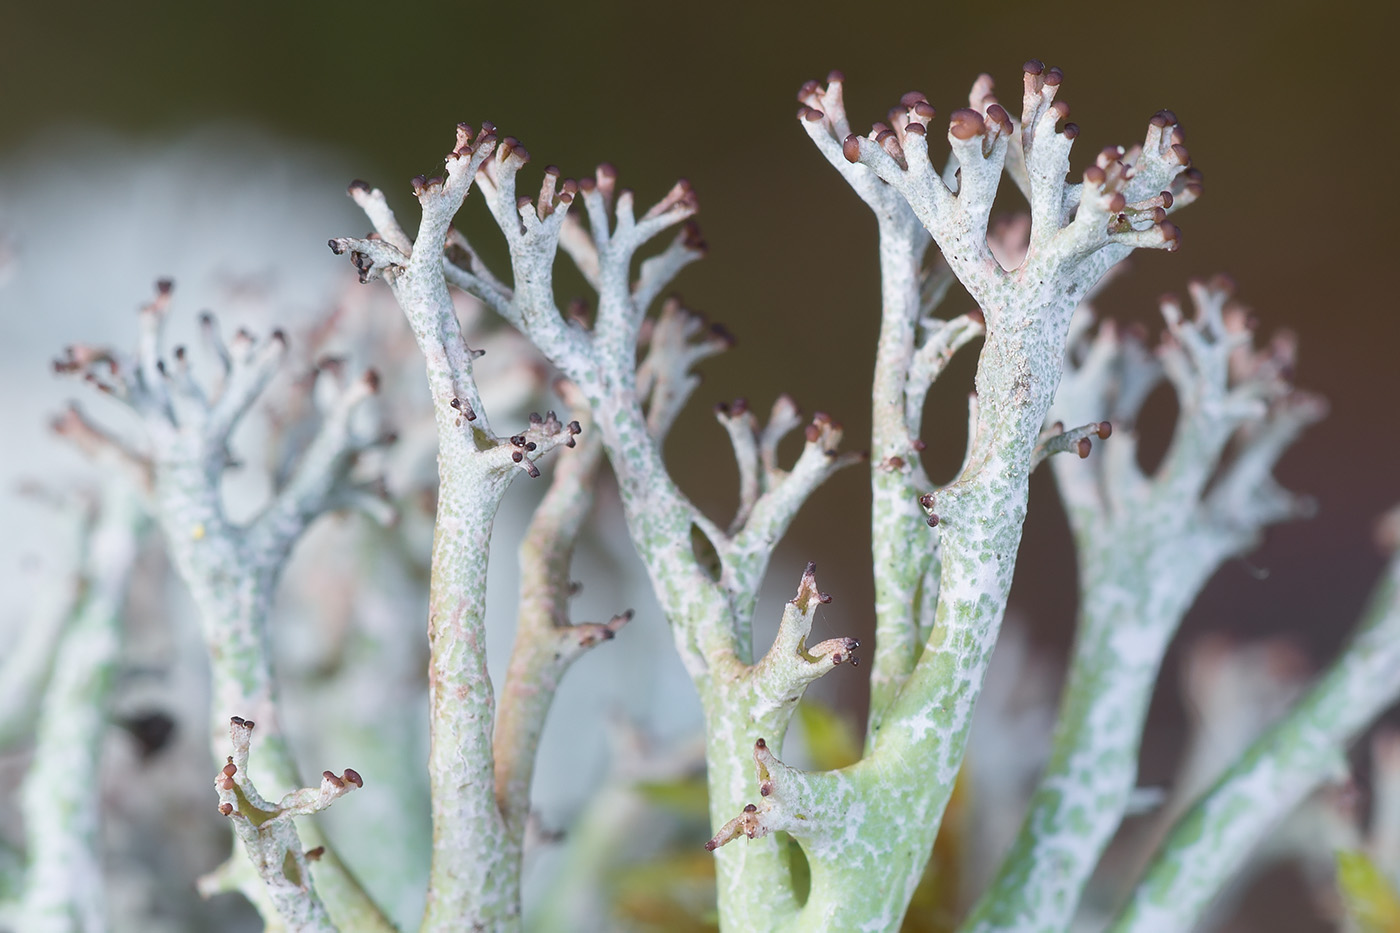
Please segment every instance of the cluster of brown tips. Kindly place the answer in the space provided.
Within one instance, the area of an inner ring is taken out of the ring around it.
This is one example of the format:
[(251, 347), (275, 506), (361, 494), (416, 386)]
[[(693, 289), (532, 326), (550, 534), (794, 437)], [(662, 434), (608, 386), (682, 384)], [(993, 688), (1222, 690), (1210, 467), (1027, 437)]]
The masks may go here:
[[(483, 123), (473, 142), (473, 129), (468, 123), (459, 123), (456, 128), (456, 144), (452, 152), (447, 155), (445, 161), (468, 159), (478, 150), (495, 144), (497, 140), (495, 126), (488, 121)], [(414, 196), (420, 198), (425, 194), (434, 193), (442, 188), (445, 180), (440, 176), (428, 177), (424, 175), (419, 175), (410, 180)], [(517, 150), (523, 161), (528, 161), (529, 155), (520, 145), (518, 140), (508, 137), (501, 141), (500, 151)], [(368, 192), (369, 186), (360, 180), (351, 184), (352, 191), (359, 187)]]
[(357, 771), (347, 768), (339, 778), (329, 770), (323, 771), (322, 779), (338, 789), (351, 785), (358, 789), (363, 787), (363, 780)]
[(561, 422), (553, 410), (549, 410), (543, 417), (537, 411), (529, 414), (530, 427), (523, 433), (508, 437), (509, 444), (514, 448), (511, 453), (511, 460), (523, 467), (532, 478), (540, 476), (539, 469), (525, 456), (538, 450), (539, 444), (532, 437), (542, 439), (555, 436), (561, 431), (566, 431), (568, 436), (564, 441), (564, 445), (571, 448), (576, 446), (576, 437), (582, 430), (580, 423), (576, 420), (570, 422), (566, 425)]
[[(1072, 449), (1080, 459), (1086, 459), (1092, 451), (1092, 439), (1088, 436), (1077, 437), (1072, 442)], [(1112, 432), (1112, 424), (1106, 420), (1088, 427), (1093, 435), (1101, 439), (1106, 439), (1110, 437)], [(1053, 427), (1054, 431), (1061, 435), (1065, 435), (1065, 427), (1063, 422), (1056, 422)]]
[[(1032, 59), (1023, 64), (1024, 105), (1022, 132), (1022, 144), (1025, 149), (1030, 150), (1036, 122), (1041, 117), (1053, 111), (1055, 122), (1065, 121), (1070, 112), (1069, 104), (1061, 99), (1054, 99), (1065, 75), (1058, 67), (1047, 67), (1040, 60)], [(1069, 140), (1075, 140), (1079, 134), (1079, 125), (1066, 121), (1060, 132)]]

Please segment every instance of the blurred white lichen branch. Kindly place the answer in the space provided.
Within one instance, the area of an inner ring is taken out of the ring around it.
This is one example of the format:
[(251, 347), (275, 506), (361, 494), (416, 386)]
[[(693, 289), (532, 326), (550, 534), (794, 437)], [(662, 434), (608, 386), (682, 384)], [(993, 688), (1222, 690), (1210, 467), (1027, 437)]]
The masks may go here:
[[(80, 345), (70, 347), (55, 369), (81, 376), (135, 413), (143, 433), (140, 448), (96, 427), (74, 406), (54, 426), (96, 460), (122, 466), (146, 498), (150, 512), (163, 531), (168, 551), (197, 604), (212, 667), (211, 744), (220, 748), (229, 710), (252, 712), (266, 731), (255, 777), (265, 787), (297, 786), (296, 770), (280, 726), (267, 627), (274, 592), (290, 551), (311, 522), (322, 512), (361, 504), (373, 487), (351, 478), (357, 456), (385, 440), (365, 404), (378, 390), (378, 377), (371, 371), (348, 385), (338, 381), (309, 441), (294, 458), (297, 464), (264, 508), (248, 523), (235, 523), (226, 514), (220, 483), (230, 463), (229, 437), (276, 373), (288, 342), (280, 331), (261, 341), (242, 329), (226, 345), (211, 314), (200, 322), (215, 376), (207, 386), (195, 377), (189, 352), (180, 345), (167, 360), (162, 338), (172, 290), (169, 281), (160, 282), (155, 300), (140, 309), (140, 343), (135, 356)], [(327, 852), (314, 873), (332, 917), (346, 926), (387, 929), (387, 922), (332, 852)], [(268, 905), (261, 882), (247, 873), (247, 861), (238, 855), (220, 876), (220, 885), (241, 890), (256, 903)], [(318, 373), (320, 378), (337, 380), (334, 371)]]
[(121, 650), (123, 610), (140, 543), (148, 523), (132, 490), (118, 479), (107, 482), (100, 495), (78, 505), (64, 504), (65, 511), (82, 515), (78, 576), (53, 585), (70, 604), (58, 617), (57, 637), (45, 675), (37, 685), (20, 678), (17, 684), (39, 687), (35, 695), (43, 698), (37, 717), (6, 731), (17, 735), (22, 727), (34, 726), (36, 747), (22, 790), (27, 858), (21, 895), (11, 918), (0, 912), (0, 926), (10, 921), (14, 929), (37, 933), (105, 930), (108, 921), (101, 848), (102, 798), (96, 790), (111, 691)]

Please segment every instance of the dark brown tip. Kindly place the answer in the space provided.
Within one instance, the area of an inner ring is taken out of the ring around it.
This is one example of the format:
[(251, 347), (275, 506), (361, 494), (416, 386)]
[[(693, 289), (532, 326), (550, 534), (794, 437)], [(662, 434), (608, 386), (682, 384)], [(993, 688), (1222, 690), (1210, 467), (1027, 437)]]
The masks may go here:
[(1051, 67), (1045, 74), (1045, 85), (1053, 87), (1060, 85), (1064, 76), (1062, 70), (1057, 67)]
[(756, 748), (767, 748), (766, 741), (762, 736), (756, 740), (755, 744)]
[(1034, 59), (1030, 59), (1023, 64), (1023, 72), (1032, 75), (1039, 75), (1043, 73), (1045, 66), (1041, 61)]
[(904, 108), (909, 109), (913, 108), (920, 103), (927, 103), (928, 99), (922, 92), (914, 91), (910, 91), (902, 95), (900, 99), (900, 103)]
[(370, 185), (366, 181), (359, 179), (355, 179), (347, 186), (347, 192), (352, 195), (357, 192), (369, 193), (372, 189)]
[(359, 773), (353, 769), (345, 769), (343, 776), (345, 783), (353, 784), (358, 788), (363, 787), (363, 780)]
[(1101, 421), (1098, 426), (1097, 432), (1100, 439), (1106, 439), (1110, 437), (1112, 433), (1112, 424), (1108, 421)]
[(965, 108), (954, 111), (949, 118), (949, 135), (960, 140), (969, 140), (985, 132), (985, 123), (981, 114), (974, 110)]
[(828, 73), (827, 80), (828, 85), (835, 84), (839, 84), (844, 82), (844, 74), (839, 70), (833, 69)]
[(228, 803), (222, 803), (219, 807), (219, 812), (226, 817), (231, 815), (234, 809), (232, 804)]
[(155, 282), (155, 287), (159, 295), (163, 296), (167, 296), (171, 293), (174, 284), (172, 279), (168, 278), (161, 278)]
[(842, 145), (842, 152), (847, 161), (854, 164), (860, 162), (860, 151), (859, 136), (853, 133), (847, 136)]

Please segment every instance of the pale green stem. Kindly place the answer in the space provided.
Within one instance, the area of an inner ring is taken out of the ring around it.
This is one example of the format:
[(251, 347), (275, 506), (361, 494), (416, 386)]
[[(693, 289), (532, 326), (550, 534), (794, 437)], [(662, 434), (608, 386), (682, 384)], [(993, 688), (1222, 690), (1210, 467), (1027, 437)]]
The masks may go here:
[(1329, 777), (1344, 771), (1346, 746), (1400, 695), (1400, 560), (1392, 559), (1351, 644), (1295, 708), (1251, 747), (1180, 820), (1152, 862), (1125, 909), (1110, 928), (1115, 933), (1145, 933), (1190, 929), (1269, 829)]
[(97, 791), (102, 745), (108, 722), (110, 690), (120, 651), (122, 610), (139, 544), (146, 523), (138, 500), (115, 482), (101, 504), (101, 513), (91, 538), (84, 593), (64, 632), (40, 715), (36, 753), (22, 790), (28, 855), (25, 890), (16, 919), (16, 928), (35, 933), (96, 933), (106, 928), (104, 887), (100, 847), (101, 794)]
[[(1084, 886), (1122, 818), (1136, 780), (1138, 752), (1147, 711), (1163, 656), (1177, 626), (1217, 562), (1203, 555), (1175, 554), (1183, 560), (1153, 559), (1151, 544), (1164, 540), (1141, 527), (1135, 535), (1111, 535), (1108, 548), (1088, 548), (1081, 535), (1081, 606), (1069, 675), (1058, 716), (1051, 756), (1032, 798), (1025, 823), (996, 880), (983, 895), (962, 929), (982, 933), (994, 930), (1063, 930), (1071, 922)], [(1163, 565), (1185, 570), (1180, 574), (1158, 572)], [(1185, 552), (1180, 535), (1166, 540)], [(1132, 539), (1147, 547), (1132, 549)]]

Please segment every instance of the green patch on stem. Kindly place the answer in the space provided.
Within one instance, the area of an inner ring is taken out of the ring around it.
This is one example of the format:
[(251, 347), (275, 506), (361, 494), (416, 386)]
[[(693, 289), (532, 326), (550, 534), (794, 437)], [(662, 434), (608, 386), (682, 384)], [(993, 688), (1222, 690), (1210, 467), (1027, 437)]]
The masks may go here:
[(1354, 850), (1339, 850), (1336, 855), (1337, 867), (1337, 883), (1347, 918), (1359, 933), (1397, 933), (1400, 929), (1400, 894), (1392, 882), (1365, 853)]

